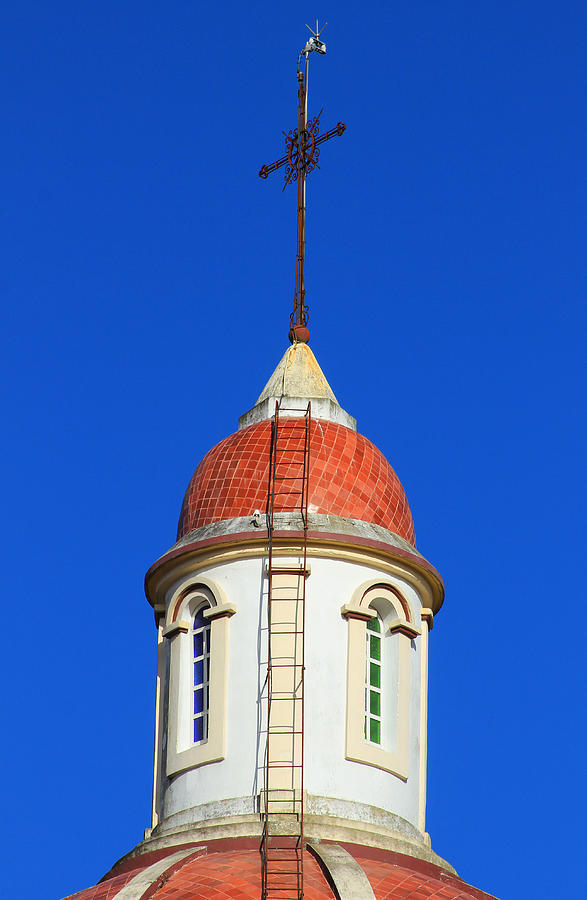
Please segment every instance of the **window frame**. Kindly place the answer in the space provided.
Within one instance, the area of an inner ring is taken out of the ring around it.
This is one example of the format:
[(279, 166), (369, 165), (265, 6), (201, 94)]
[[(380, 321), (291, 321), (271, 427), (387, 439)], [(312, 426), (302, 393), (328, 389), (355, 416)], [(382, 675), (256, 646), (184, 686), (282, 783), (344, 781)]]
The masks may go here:
[[(223, 760), (226, 754), (226, 699), (227, 695), (229, 619), (236, 611), (234, 604), (227, 603), (219, 586), (201, 578), (178, 589), (171, 599), (163, 635), (170, 643), (167, 719), (166, 772), (168, 777), (191, 768)], [(194, 741), (194, 659), (193, 626), (197, 613), (204, 607), (203, 615), (210, 623), (210, 648), (208, 682), (208, 724), (206, 740)]]
[[(206, 604), (200, 604), (190, 620), (190, 629), (189, 633), (192, 658), (192, 695), (193, 699), (192, 714), (192, 725), (193, 745), (203, 744), (208, 740), (210, 709), (211, 622), (205, 615), (205, 611), (211, 608)], [(196, 723), (202, 721), (202, 734), (201, 738), (196, 737)], [(202, 708), (198, 711), (196, 694), (201, 691), (201, 703)], [(201, 635), (201, 653), (196, 653), (196, 642)], [(202, 613), (203, 623), (195, 627), (200, 613)], [(197, 672), (201, 663), (201, 679), (197, 680)]]
[[(348, 623), (345, 759), (379, 768), (407, 781), (409, 772), (409, 743), (411, 676), (410, 642), (422, 632), (414, 623), (408, 602), (396, 587), (388, 583), (375, 582), (362, 585), (354, 594), (351, 602), (343, 606), (341, 611)], [(382, 699), (387, 709), (395, 709), (387, 723), (382, 710), (381, 745), (367, 740), (365, 729), (366, 708), (365, 695), (367, 660), (367, 623), (376, 617), (381, 620), (382, 678)], [(384, 642), (393, 640), (397, 643), (397, 666), (385, 665), (386, 654), (392, 649)], [(395, 678), (391, 672), (395, 668)]]
[[(383, 651), (384, 629), (381, 615), (378, 613), (366, 622), (365, 635), (365, 723), (364, 736), (367, 743), (377, 746), (382, 746), (383, 734), (385, 701), (387, 692), (385, 688), (385, 680), (386, 676)], [(378, 699), (379, 712), (374, 712), (372, 708), (373, 693)], [(373, 638), (379, 642), (379, 652), (378, 656), (372, 652), (373, 644)], [(373, 723), (378, 727), (379, 735), (377, 741), (372, 737)], [(378, 674), (378, 684), (375, 684), (372, 675), (374, 665)], [(377, 629), (372, 627), (376, 623)]]

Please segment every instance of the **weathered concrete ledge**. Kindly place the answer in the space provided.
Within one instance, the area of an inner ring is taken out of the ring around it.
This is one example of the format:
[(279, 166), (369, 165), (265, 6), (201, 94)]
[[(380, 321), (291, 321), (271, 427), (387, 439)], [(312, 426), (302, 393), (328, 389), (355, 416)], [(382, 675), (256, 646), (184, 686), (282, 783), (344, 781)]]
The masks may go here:
[(255, 405), (238, 419), (239, 430), (256, 423), (273, 417), (277, 401), (285, 408), (280, 412), (280, 416), (288, 416), (303, 415), (306, 411), (309, 399), (311, 403), (311, 411), (312, 419), (325, 420), (344, 426), (354, 431), (357, 429), (356, 419), (340, 407), (338, 403), (328, 398), (284, 397), (272, 396)]
[[(398, 563), (417, 578), (423, 578), (430, 591), (428, 603), (434, 614), (441, 608), (444, 597), (444, 586), (442, 578), (435, 568), (406, 540), (380, 526), (358, 520), (310, 512), (307, 538), (309, 555), (327, 555), (336, 547), (341, 554), (358, 551), (393, 564)], [(149, 568), (145, 577), (145, 595), (159, 616), (164, 610), (164, 594), (171, 581), (179, 576), (180, 570), (191, 571), (199, 558), (212, 553), (235, 553), (241, 556), (262, 555), (265, 551), (267, 536), (264, 513), (258, 512), (251, 517), (239, 517), (206, 525), (187, 533)], [(301, 532), (299, 514), (276, 513), (273, 539), (276, 552), (287, 552), (288, 543), (299, 539)]]
[[(326, 797), (307, 795), (304, 819), (304, 834), (309, 842), (333, 841), (391, 851), (432, 863), (454, 874), (454, 868), (431, 849), (428, 835), (421, 834), (407, 821), (396, 815), (377, 808)], [(261, 814), (250, 811), (256, 800), (250, 796), (196, 806), (163, 820), (156, 828), (146, 833), (145, 839), (119, 861), (161, 849), (189, 844), (208, 843), (215, 840), (261, 837), (262, 829)], [(226, 815), (220, 814), (223, 807)]]
[[(356, 519), (349, 519), (340, 516), (308, 512), (308, 531), (333, 533), (373, 540), (401, 549), (424, 560), (422, 554), (405, 539), (381, 526)], [(255, 531), (262, 534), (266, 527), (266, 516), (264, 511), (257, 517), (238, 517), (208, 524), (187, 533), (167, 551), (171, 552), (190, 544), (222, 536)], [(274, 513), (274, 531), (300, 531), (300, 518), (298, 510), (291, 513)]]

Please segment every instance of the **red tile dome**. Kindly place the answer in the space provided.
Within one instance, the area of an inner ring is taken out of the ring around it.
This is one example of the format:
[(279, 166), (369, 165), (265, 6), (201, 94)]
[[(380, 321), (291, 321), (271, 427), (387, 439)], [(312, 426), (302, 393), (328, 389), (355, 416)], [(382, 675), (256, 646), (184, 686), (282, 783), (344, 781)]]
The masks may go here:
[[(397, 534), (415, 547), (414, 526), (408, 502), (398, 477), (383, 455), (367, 438), (344, 426), (328, 421), (314, 419), (311, 426), (309, 486), (309, 513), (329, 514), (364, 521), (381, 526)], [(265, 511), (267, 498), (271, 432), (271, 420), (264, 420), (242, 429), (227, 437), (208, 452), (196, 469), (185, 493), (178, 525), (178, 540), (191, 531), (201, 526), (237, 517), (251, 516), (255, 510)], [(290, 449), (303, 450), (303, 429), (298, 429), (296, 435), (290, 438)], [(302, 465), (300, 453), (295, 458), (301, 460), (282, 472), (284, 477), (299, 474)], [(287, 483), (277, 483), (277, 489), (283, 489)]]
[[(97, 885), (70, 896), (67, 900), (114, 900), (127, 884), (132, 889), (132, 896), (145, 900), (155, 896), (159, 900), (259, 900), (261, 893), (261, 862), (258, 848), (214, 849), (213, 842), (208, 848), (196, 847), (180, 860), (174, 862), (174, 848), (132, 859), (129, 864), (118, 866)], [(392, 852), (345, 844), (344, 846), (364, 872), (375, 900), (433, 900), (495, 900), (492, 896), (467, 884), (458, 877), (432, 864)], [(304, 853), (304, 899), (309, 900), (332, 900), (339, 895), (329, 883), (322, 866), (310, 852)], [(148, 868), (156, 858), (162, 862), (156, 873)], [(251, 844), (249, 840), (237, 840), (222, 844)], [(165, 855), (171, 856), (167, 865)]]

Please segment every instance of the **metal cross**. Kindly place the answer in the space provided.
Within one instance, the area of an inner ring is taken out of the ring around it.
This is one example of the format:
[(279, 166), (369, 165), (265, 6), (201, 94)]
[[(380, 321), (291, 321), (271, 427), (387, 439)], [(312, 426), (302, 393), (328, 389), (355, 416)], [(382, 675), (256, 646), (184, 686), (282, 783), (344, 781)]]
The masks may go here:
[[(263, 166), (259, 172), (260, 178), (267, 178), (270, 173), (285, 166), (283, 191), (288, 184), (296, 180), (298, 184), (297, 240), (297, 250), (293, 312), (290, 317), (289, 339), (291, 343), (309, 341), (308, 318), (308, 308), (305, 303), (304, 263), (305, 257), (306, 178), (308, 173), (319, 167), (319, 145), (333, 137), (342, 135), (346, 128), (344, 123), (338, 122), (336, 126), (319, 136), (319, 121), (322, 110), (308, 122), (307, 117), (309, 54), (314, 51), (324, 55), (327, 47), (320, 39), (320, 35), (326, 24), (318, 31), (318, 20), (315, 31), (307, 25), (312, 35), (299, 55), (297, 71), (298, 121), (296, 129), (284, 133), (286, 154), (271, 164)], [(305, 70), (303, 74), (300, 70), (301, 58), (305, 56)]]

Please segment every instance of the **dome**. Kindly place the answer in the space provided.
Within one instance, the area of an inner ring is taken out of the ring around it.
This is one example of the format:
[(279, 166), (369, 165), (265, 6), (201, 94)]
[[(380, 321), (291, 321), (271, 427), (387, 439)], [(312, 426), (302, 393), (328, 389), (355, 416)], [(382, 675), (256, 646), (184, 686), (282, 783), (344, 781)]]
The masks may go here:
[[(252, 839), (237, 839), (232, 841), (210, 842), (207, 847), (174, 847), (125, 860), (117, 865), (97, 885), (70, 896), (67, 900), (115, 900), (117, 895), (142, 900), (155, 896), (160, 900), (249, 900), (259, 900), (261, 893), (261, 866), (259, 852)], [(314, 852), (306, 851), (304, 855), (304, 897), (308, 900), (334, 900), (341, 895), (336, 888), (342, 888), (344, 896), (362, 897), (366, 900), (399, 900), (435, 898), (446, 900), (492, 900), (490, 895), (467, 884), (456, 875), (428, 862), (386, 850), (346, 844), (342, 850), (345, 860), (343, 881), (339, 881), (336, 869), (324, 864), (320, 848), (334, 846), (322, 843)], [(342, 845), (334, 845), (340, 854)]]
[[(414, 526), (406, 495), (396, 474), (383, 455), (367, 438), (347, 427), (328, 420), (313, 419), (311, 426), (308, 512), (316, 514), (334, 515), (381, 526), (398, 535), (415, 547)], [(255, 510), (265, 512), (267, 500), (271, 435), (271, 421), (266, 419), (248, 426), (227, 437), (208, 452), (196, 469), (185, 493), (178, 525), (178, 541), (195, 528), (238, 517), (252, 516)], [(303, 454), (297, 453), (294, 458), (299, 460), (283, 472), (283, 482), (276, 484), (277, 490), (286, 488), (288, 478), (300, 474)], [(303, 450), (303, 429), (298, 429), (299, 435), (291, 438), (290, 449)], [(297, 505), (292, 497), (292, 510)]]

